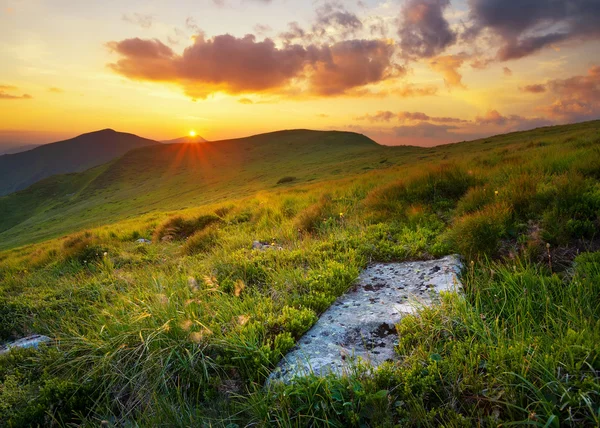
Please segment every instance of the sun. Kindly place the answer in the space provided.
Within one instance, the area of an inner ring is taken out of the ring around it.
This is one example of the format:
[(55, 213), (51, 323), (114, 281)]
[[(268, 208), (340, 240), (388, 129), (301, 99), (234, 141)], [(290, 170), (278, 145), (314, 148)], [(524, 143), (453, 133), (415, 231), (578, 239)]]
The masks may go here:
[(195, 137), (197, 136), (197, 132), (194, 130), (190, 130), (189, 132), (189, 136), (191, 137)]

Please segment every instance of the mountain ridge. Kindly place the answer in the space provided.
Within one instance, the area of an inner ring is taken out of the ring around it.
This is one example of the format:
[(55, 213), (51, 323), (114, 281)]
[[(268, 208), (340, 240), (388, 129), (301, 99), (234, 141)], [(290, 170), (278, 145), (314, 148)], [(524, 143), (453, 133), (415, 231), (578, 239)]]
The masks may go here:
[(0, 197), (24, 189), (41, 180), (57, 174), (80, 172), (105, 163), (121, 156), (132, 149), (160, 144), (153, 140), (143, 138), (133, 134), (118, 132), (112, 129), (105, 129), (82, 134), (73, 138), (39, 146), (25, 151), (13, 154), (5, 154), (0, 156)]

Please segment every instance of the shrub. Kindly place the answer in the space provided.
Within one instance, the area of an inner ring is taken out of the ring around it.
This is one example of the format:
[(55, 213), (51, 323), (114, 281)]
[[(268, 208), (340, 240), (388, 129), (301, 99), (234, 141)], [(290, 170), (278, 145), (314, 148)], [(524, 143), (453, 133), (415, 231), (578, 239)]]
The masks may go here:
[(472, 187), (459, 201), (457, 207), (457, 213), (460, 215), (468, 214), (480, 210), (494, 199), (494, 191), (486, 187)]
[(186, 219), (180, 216), (171, 217), (155, 229), (154, 238), (155, 241), (166, 240), (181, 240), (192, 236), (194, 233), (202, 230), (210, 225), (222, 221), (218, 216), (209, 214), (210, 215), (203, 215), (194, 219)]
[(326, 194), (321, 197), (320, 201), (308, 207), (299, 213), (296, 217), (294, 225), (298, 230), (309, 232), (315, 232), (328, 214), (328, 209), (330, 206), (332, 200), (330, 194)]
[(448, 233), (449, 238), (454, 247), (458, 249), (460, 253), (467, 256), (493, 255), (497, 252), (501, 237), (505, 236), (508, 224), (511, 214), (511, 210), (505, 205), (497, 203), (486, 207), (482, 210), (464, 216), (457, 219), (455, 223)]
[(188, 238), (183, 247), (183, 252), (188, 255), (193, 255), (195, 254), (208, 252), (212, 248), (218, 243), (219, 234), (217, 229), (214, 227), (210, 227), (196, 232), (195, 234)]
[(277, 183), (278, 185), (282, 184), (289, 183), (293, 182), (297, 180), (296, 177), (290, 176), (288, 176), (280, 178)]
[(68, 237), (63, 243), (62, 250), (63, 259), (68, 260), (74, 260), (82, 263), (87, 262), (91, 262), (99, 260), (103, 257), (104, 252), (107, 251), (107, 247), (101, 243), (98, 237), (93, 235), (89, 232), (85, 232)]

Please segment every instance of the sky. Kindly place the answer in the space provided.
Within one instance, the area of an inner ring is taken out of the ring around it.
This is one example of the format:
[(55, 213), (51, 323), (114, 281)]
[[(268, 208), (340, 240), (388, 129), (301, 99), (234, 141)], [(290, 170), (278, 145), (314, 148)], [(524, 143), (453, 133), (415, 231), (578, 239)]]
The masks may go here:
[(600, 6), (599, 0), (127, 0), (0, 0), (0, 147), (51, 142), (99, 129), (110, 128), (158, 140), (178, 138), (193, 130), (211, 141), (278, 130), (300, 128), (362, 132), (381, 144), (431, 146), (553, 124), (569, 123), (600, 118)]

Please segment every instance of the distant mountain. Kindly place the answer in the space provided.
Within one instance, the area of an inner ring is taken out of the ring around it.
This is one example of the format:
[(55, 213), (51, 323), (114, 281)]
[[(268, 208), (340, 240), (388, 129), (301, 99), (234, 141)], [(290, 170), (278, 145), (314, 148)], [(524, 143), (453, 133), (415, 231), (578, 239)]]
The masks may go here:
[(0, 143), (0, 155), (9, 154), (13, 154), (34, 149), (42, 144), (22, 144)]
[(86, 171), (89, 168), (103, 164), (123, 155), (133, 149), (160, 144), (155, 141), (142, 138), (132, 134), (122, 133), (109, 129), (100, 131), (84, 134), (69, 140), (44, 145), (27, 151), (14, 154), (7, 154), (0, 156), (0, 196), (9, 194), (24, 189), (37, 182), (53, 175)]
[(267, 189), (315, 182), (364, 172), (368, 169), (388, 168), (391, 162), (401, 163), (405, 159), (413, 159), (415, 153), (427, 153), (425, 149), (381, 146), (365, 136), (349, 132), (290, 130), (237, 139), (196, 144), (160, 144), (133, 150), (107, 163), (76, 174), (55, 175), (39, 182), (26, 189), (0, 198), (0, 249), (44, 239), (150, 212), (174, 210), (248, 196)]
[(193, 136), (187, 136), (171, 140), (161, 141), (161, 143), (166, 144), (179, 144), (200, 143), (205, 143), (209, 141), (207, 140), (202, 137), (197, 135), (198, 136), (191, 137)]

